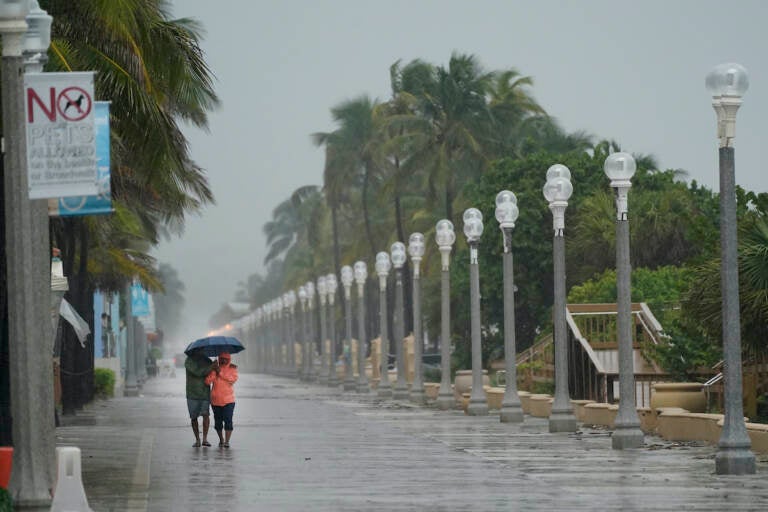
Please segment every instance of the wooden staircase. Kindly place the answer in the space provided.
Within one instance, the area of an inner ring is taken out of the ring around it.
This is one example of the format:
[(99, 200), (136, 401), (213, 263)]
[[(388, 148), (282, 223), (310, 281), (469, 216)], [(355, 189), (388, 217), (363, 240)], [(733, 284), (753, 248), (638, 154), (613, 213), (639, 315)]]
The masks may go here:
[[(617, 304), (568, 304), (566, 308), (569, 360), (569, 389), (571, 398), (613, 403), (618, 400), (618, 347), (616, 331)], [(644, 347), (661, 342), (664, 336), (662, 327), (645, 303), (632, 303), (633, 330), (633, 353), (636, 387), (636, 402), (638, 406), (649, 406), (652, 383), (670, 380), (670, 376), (664, 372), (651, 360), (644, 356)], [(522, 386), (530, 389), (535, 382), (554, 381), (554, 347), (552, 335), (541, 339), (531, 347), (517, 355), (518, 368), (522, 365), (517, 377), (523, 381)]]

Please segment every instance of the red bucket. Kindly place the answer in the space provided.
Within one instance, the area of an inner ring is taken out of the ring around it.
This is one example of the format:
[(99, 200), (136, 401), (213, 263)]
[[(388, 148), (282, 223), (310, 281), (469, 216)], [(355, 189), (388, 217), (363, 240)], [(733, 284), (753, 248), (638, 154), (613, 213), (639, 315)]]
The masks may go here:
[(13, 447), (8, 447), (4, 446), (0, 448), (0, 488), (7, 489), (9, 482), (11, 473), (13, 457)]

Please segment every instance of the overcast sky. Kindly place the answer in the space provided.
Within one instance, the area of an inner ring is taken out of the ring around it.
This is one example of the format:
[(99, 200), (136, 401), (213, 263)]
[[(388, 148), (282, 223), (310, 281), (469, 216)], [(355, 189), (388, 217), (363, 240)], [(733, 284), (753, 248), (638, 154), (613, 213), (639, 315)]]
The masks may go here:
[(339, 0), (225, 0), (172, 0), (174, 18), (190, 17), (202, 22), (206, 32), (202, 45), (223, 106), (210, 115), (210, 134), (194, 129), (185, 130), (193, 158), (206, 170), (217, 204), (189, 219), (184, 236), (161, 244), (154, 255), (175, 267), (186, 286), (185, 320), (188, 337), (205, 334), (208, 318), (226, 301), (232, 300), (239, 281), (264, 268), (265, 240), (260, 230), (275, 206), (301, 185), (321, 184), (324, 152), (311, 144), (310, 133), (333, 130), (329, 109), (340, 101), (365, 93), (384, 100), (390, 95), (388, 67), (397, 60), (422, 59), (435, 64), (447, 64), (452, 52), (475, 54), (487, 70), (513, 67), (534, 79), (533, 95), (568, 131), (581, 130), (618, 141), (626, 151), (652, 154), (663, 168), (683, 168), (698, 182), (717, 190), (717, 145), (714, 113), (703, 81), (707, 72), (719, 62), (734, 61), (743, 64), (750, 73), (750, 86), (737, 119), (737, 184), (762, 193), (768, 190), (763, 163), (768, 155), (766, 133), (759, 120), (768, 120), (768, 37), (765, 32), (768, 0), (714, 1), (706, 0), (582, 1), (512, 0), (501, 1)]

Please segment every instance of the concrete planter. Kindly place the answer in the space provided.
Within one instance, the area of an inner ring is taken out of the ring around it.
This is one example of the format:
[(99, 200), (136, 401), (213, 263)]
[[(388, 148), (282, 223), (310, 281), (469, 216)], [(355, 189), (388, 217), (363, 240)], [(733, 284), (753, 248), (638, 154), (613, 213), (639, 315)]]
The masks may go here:
[(539, 417), (546, 418), (550, 416), (553, 402), (555, 400), (550, 395), (544, 394), (535, 394), (530, 396), (530, 415), (534, 417)]
[(701, 383), (688, 382), (686, 383), (657, 383), (652, 386), (652, 393), (650, 403), (652, 409), (657, 409), (661, 407), (678, 407), (686, 410), (690, 412), (703, 413), (706, 411), (706, 397)]
[(439, 393), (440, 383), (427, 382), (423, 384), (425, 393), (428, 399), (434, 400), (437, 399)]
[[(456, 372), (454, 380), (454, 388), (459, 397), (470, 390), (472, 385), (472, 370), (460, 370)], [(484, 387), (490, 384), (487, 370), (483, 370), (483, 376), (482, 380)]]
[(505, 391), (505, 388), (499, 387), (486, 387), (485, 389), (487, 400), (488, 408), (491, 409), (499, 410), (501, 409)]
[(584, 405), (584, 424), (605, 426), (609, 428), (614, 428), (615, 424), (615, 418), (618, 411), (618, 405), (603, 403), (593, 403)]
[(590, 403), (596, 403), (592, 400), (576, 399), (572, 399), (571, 403), (573, 407), (574, 414), (578, 422), (584, 422), (584, 406)]
[(521, 403), (521, 407), (524, 413), (530, 415), (531, 411), (531, 398), (532, 394), (528, 392), (523, 391), (518, 392)]

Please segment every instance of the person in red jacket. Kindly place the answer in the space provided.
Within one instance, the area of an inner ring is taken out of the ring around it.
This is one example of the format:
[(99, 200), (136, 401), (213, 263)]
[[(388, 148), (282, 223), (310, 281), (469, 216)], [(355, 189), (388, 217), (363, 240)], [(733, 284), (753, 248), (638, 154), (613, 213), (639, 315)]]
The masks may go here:
[(210, 400), (214, 415), (215, 429), (219, 438), (219, 447), (228, 448), (233, 429), (233, 414), (235, 405), (234, 384), (238, 379), (237, 365), (231, 363), (230, 353), (222, 353), (214, 363), (210, 372), (205, 379), (205, 384), (212, 385)]

